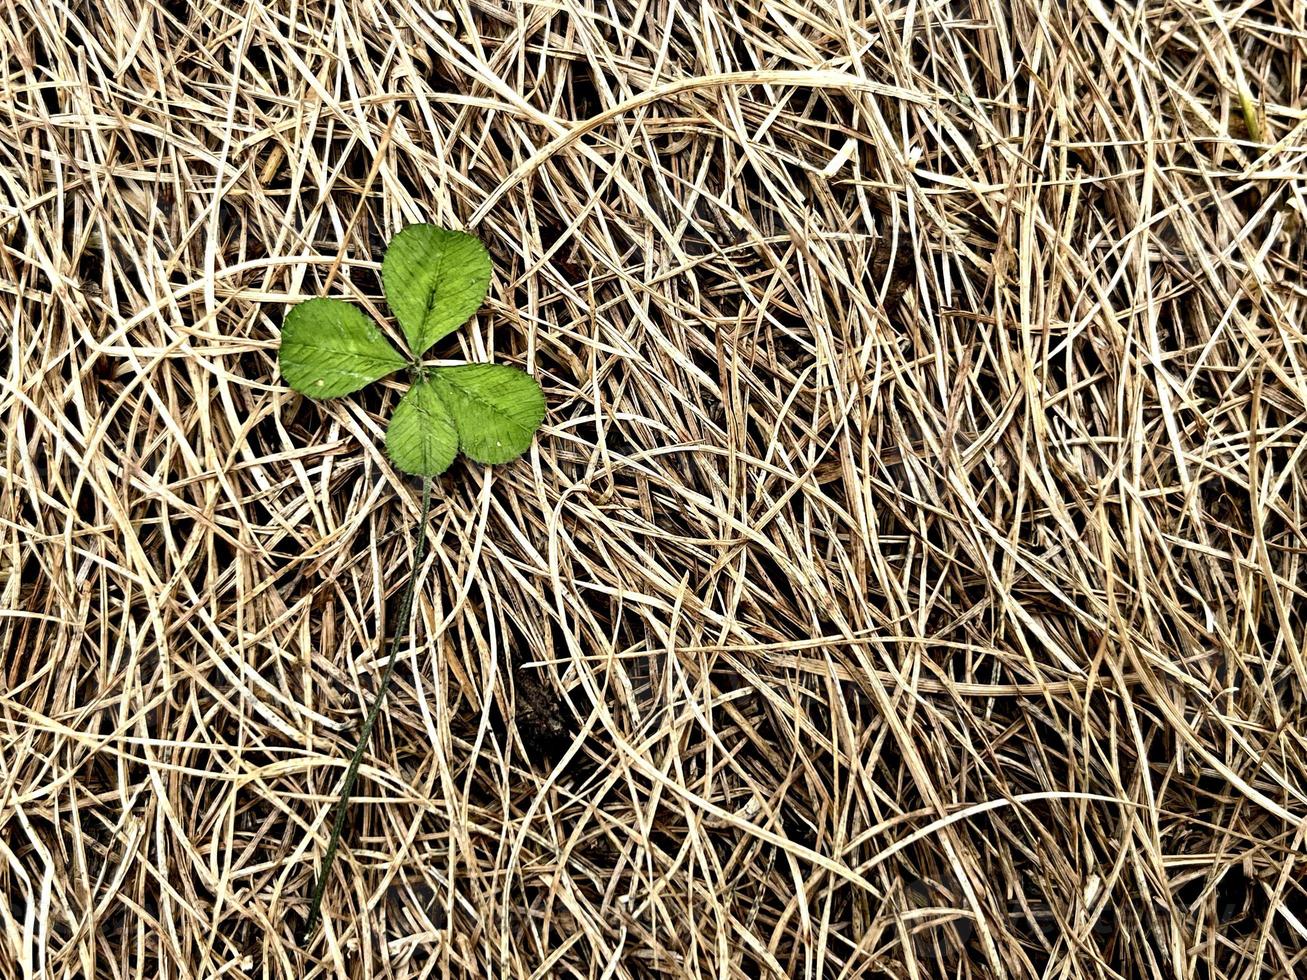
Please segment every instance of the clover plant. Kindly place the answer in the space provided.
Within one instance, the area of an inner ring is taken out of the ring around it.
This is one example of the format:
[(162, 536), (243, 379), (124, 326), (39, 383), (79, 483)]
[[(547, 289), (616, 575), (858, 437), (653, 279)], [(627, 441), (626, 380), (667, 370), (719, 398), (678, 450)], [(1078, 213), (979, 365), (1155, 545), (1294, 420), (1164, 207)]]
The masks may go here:
[(424, 555), (433, 478), (448, 469), (459, 451), (478, 464), (506, 463), (526, 452), (545, 415), (542, 389), (529, 374), (508, 366), (485, 363), (433, 368), (422, 361), (432, 346), (466, 322), (483, 303), (492, 271), (487, 251), (475, 236), (418, 223), (401, 230), (389, 243), (382, 262), (382, 282), (387, 302), (408, 346), (407, 356), (394, 349), (371, 319), (353, 305), (330, 297), (308, 300), (291, 309), (283, 322), (279, 355), (281, 373), (291, 388), (313, 399), (339, 398), (407, 367), (412, 382), (389, 419), (385, 440), (388, 456), (397, 469), (422, 478), (420, 515), (416, 530), (413, 566), (400, 604), (399, 619), (374, 703), (367, 716), (340, 790), (326, 855), (314, 890), (304, 936), (309, 937), (314, 929), (363, 754), (388, 689)]

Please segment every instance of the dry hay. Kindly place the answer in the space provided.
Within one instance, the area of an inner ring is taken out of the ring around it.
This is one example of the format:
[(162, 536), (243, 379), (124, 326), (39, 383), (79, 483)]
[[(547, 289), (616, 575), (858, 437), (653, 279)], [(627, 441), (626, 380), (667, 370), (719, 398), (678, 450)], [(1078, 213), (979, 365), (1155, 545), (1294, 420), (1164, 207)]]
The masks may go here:
[[(0, 262), (4, 692), (0, 702), (0, 974), (57, 977), (1289, 977), (1305, 970), (1304, 593), (1307, 367), (1302, 346), (1307, 30), (1302, 2), (1016, 3), (452, 3), (202, 4), (12, 0), (0, 14)], [(414, 635), (369, 755), (317, 939), (298, 941), (336, 783), (379, 673), (378, 645), (409, 562), (415, 491), (385, 465), (381, 428), (400, 386), (318, 406), (289, 394), (274, 367), (285, 304), (330, 291), (383, 311), (376, 264), (386, 236), (413, 219), (474, 228), (498, 268), (489, 306), (441, 356), (522, 364), (547, 386), (551, 419), (526, 460), (492, 472), (460, 462), (442, 482)]]

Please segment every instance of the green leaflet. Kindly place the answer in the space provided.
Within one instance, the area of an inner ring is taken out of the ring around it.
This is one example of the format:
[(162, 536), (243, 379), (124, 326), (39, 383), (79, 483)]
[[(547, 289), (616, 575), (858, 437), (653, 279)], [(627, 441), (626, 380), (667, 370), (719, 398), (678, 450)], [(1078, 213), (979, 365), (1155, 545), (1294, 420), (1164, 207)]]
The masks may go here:
[(475, 237), (461, 232), (445, 230), (430, 224), (415, 224), (402, 229), (390, 242), (382, 262), (382, 279), (387, 301), (403, 332), (413, 355), (420, 359), (435, 342), (457, 329), (475, 313), (484, 300), (491, 275), (490, 258), (483, 244)]
[(340, 300), (320, 298), (300, 303), (286, 315), (282, 328), (279, 361), (283, 377), (293, 389), (311, 398), (322, 399), (348, 394), (406, 366), (406, 361), (386, 340), (373, 321), (355, 307)]
[(411, 474), (428, 477), (442, 474), (453, 463), (458, 447), (458, 435), (452, 418), (431, 380), (422, 380), (412, 386), (395, 409), (386, 432), (386, 447), (391, 460), (398, 469)]
[(436, 390), (452, 416), (457, 429), (461, 451), (474, 461), (484, 464), (499, 464), (515, 459), (527, 450), (545, 415), (545, 402), (542, 390), (534, 378), (522, 371), (508, 366), (491, 364), (472, 364), (436, 370), (433, 380)]

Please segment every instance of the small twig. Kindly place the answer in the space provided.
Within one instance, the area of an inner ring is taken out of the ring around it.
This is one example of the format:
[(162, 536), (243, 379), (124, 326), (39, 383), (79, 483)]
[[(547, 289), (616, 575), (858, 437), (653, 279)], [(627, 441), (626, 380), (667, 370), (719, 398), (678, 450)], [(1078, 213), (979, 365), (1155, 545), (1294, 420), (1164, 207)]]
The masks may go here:
[(429, 515), (432, 480), (427, 476), (422, 482), (422, 498), (414, 546), (414, 560), (401, 602), (396, 629), (375, 701), (364, 722), (356, 748), (350, 760), (338, 799), (331, 833), (323, 863), (314, 889), (309, 916), (302, 936), (306, 942), (312, 937), (317, 921), (324, 892), (333, 864), (361, 761), (390, 685), (401, 642), (405, 635), (416, 587), (426, 551), (426, 526)]

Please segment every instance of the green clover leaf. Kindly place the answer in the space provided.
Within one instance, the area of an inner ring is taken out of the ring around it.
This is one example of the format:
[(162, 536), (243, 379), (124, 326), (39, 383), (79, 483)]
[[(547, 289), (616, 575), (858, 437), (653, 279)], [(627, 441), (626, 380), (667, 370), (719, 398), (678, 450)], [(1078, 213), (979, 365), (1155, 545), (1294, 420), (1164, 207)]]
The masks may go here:
[(482, 464), (504, 464), (525, 453), (543, 420), (546, 405), (539, 384), (527, 373), (504, 365), (476, 364), (428, 370), (419, 361), (432, 345), (467, 321), (483, 303), (492, 271), (487, 251), (475, 236), (417, 223), (401, 230), (389, 243), (382, 264), (382, 281), (387, 301), (409, 346), (409, 358), (400, 354), (386, 340), (374, 322), (355, 307), (337, 299), (317, 298), (294, 306), (283, 323), (279, 360), (283, 377), (294, 390), (317, 400), (348, 394), (408, 366), (415, 382), (399, 403), (387, 428), (386, 445), (393, 464), (403, 472), (430, 478), (446, 471), (458, 451)]
[(484, 245), (474, 236), (425, 224), (414, 224), (403, 229), (389, 242), (382, 264), (383, 287), (389, 304), (413, 354), (422, 358), (435, 342), (452, 332), (474, 315), (484, 300), (491, 275), (491, 262)]
[(545, 414), (545, 400), (537, 383), (527, 374), (511, 367), (492, 364), (471, 364), (443, 369), (434, 374), (433, 382), (436, 390), (451, 414), (457, 430), (459, 446), (465, 455), (477, 462), (485, 464), (500, 464), (516, 458), (526, 451)]
[(386, 432), (386, 447), (391, 460), (400, 470), (414, 475), (433, 476), (441, 474), (452, 464), (459, 447), (459, 439), (453, 418), (440, 397), (433, 380), (426, 379), (416, 382), (403, 397), (394, 412)]
[[(286, 314), (278, 357), (282, 375), (293, 389), (316, 400), (347, 394), (407, 366), (414, 382), (396, 407), (386, 429), (386, 451), (397, 469), (423, 478), (412, 571), (404, 590), (399, 620), (406, 625), (425, 551), (434, 477), (446, 471), (459, 451), (483, 464), (505, 463), (525, 453), (545, 416), (545, 401), (538, 383), (523, 371), (503, 365), (479, 364), (430, 369), (420, 362), (431, 346), (470, 318), (484, 301), (491, 274), (489, 255), (479, 240), (467, 234), (422, 224), (406, 227), (392, 239), (382, 261), (382, 281), (386, 299), (408, 344), (409, 356), (400, 355), (385, 339), (375, 323), (352, 305), (325, 297), (300, 303)], [(377, 695), (364, 723), (341, 786), (326, 852), (314, 888), (304, 935), (313, 933), (364, 751), (389, 688), (404, 629), (394, 633)]]
[(311, 398), (322, 399), (349, 394), (406, 366), (407, 362), (386, 340), (374, 322), (354, 306), (336, 299), (318, 298), (299, 304), (288, 313), (283, 323), (279, 357), (283, 376), (292, 388)]

